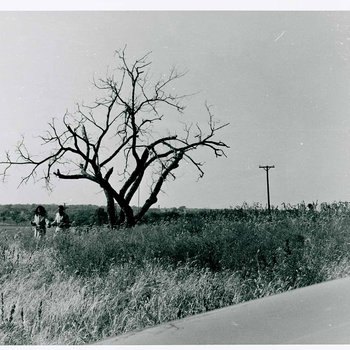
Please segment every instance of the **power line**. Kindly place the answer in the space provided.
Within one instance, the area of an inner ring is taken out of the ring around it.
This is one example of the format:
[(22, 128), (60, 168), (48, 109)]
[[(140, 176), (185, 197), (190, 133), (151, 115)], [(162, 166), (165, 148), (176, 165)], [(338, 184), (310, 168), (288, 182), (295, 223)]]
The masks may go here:
[(259, 168), (261, 168), (265, 170), (266, 172), (267, 188), (267, 194), (268, 204), (268, 208), (269, 214), (271, 210), (270, 207), (270, 199), (269, 182), (269, 171), (271, 168), (275, 168), (275, 166), (274, 165), (268, 166), (270, 165), (266, 165), (264, 166), (259, 166)]

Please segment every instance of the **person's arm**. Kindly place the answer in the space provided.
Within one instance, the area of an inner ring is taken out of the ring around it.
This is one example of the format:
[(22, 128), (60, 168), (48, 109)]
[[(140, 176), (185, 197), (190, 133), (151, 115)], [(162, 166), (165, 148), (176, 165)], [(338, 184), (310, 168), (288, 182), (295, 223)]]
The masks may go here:
[(51, 223), (52, 226), (57, 226), (58, 222), (57, 224), (57, 214), (56, 214), (55, 218)]
[(35, 215), (32, 221), (31, 222), (32, 227), (33, 226), (37, 226), (37, 223), (35, 219)]

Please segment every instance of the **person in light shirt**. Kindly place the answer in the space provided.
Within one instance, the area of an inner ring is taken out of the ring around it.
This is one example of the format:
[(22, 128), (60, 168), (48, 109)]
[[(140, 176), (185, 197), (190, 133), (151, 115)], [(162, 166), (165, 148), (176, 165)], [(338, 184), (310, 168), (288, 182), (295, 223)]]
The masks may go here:
[(45, 208), (41, 205), (40, 205), (35, 209), (34, 213), (34, 217), (32, 221), (31, 220), (31, 224), (34, 228), (34, 237), (37, 238), (42, 238), (46, 235), (46, 231), (47, 227), (50, 227), (50, 223), (47, 217), (47, 213)]
[(70, 223), (69, 216), (66, 214), (64, 206), (60, 205), (59, 204), (57, 213), (56, 213), (54, 221), (50, 224), (53, 226), (56, 226), (55, 232), (56, 234), (62, 231), (64, 231), (68, 229), (70, 227)]

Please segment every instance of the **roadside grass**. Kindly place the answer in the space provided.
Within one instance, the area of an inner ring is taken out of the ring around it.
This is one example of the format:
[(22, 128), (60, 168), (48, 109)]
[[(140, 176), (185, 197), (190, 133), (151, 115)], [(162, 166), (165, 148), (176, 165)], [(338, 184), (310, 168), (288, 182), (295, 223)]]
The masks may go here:
[(101, 277), (95, 274), (88, 277), (69, 275), (59, 270), (53, 257), (53, 253), (48, 247), (29, 255), (23, 254), (19, 261), (14, 262), (15, 268), (2, 280), (0, 342), (4, 345), (64, 344), (77, 345), (90, 343), (110, 335), (143, 328), (189, 315), (240, 302), (242, 299), (240, 279), (238, 275), (227, 271), (214, 273), (207, 269), (196, 269), (188, 263), (177, 267), (165, 266), (157, 261), (145, 261), (143, 266), (130, 262), (113, 266)]
[(106, 228), (81, 229), (55, 237), (49, 232), (45, 240), (39, 243), (33, 239), (30, 229), (13, 229), (1, 232), (0, 259), (0, 345), (34, 345), (38, 344), (67, 345), (89, 344), (108, 336), (135, 330), (230, 305), (345, 276), (350, 274), (349, 248), (350, 240), (349, 211), (322, 211), (318, 213), (279, 211), (269, 216), (247, 210), (240, 216), (230, 217), (230, 212), (202, 213), (198, 215), (183, 215), (172, 222), (166, 221), (145, 224), (131, 229), (111, 231)]

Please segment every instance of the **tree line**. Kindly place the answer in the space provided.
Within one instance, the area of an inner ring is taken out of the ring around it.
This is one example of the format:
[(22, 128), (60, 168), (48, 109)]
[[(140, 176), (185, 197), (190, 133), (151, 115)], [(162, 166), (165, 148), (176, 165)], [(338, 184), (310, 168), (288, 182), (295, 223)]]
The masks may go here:
[[(108, 223), (108, 216), (105, 207), (101, 207), (96, 205), (70, 205), (67, 211), (71, 221), (77, 226), (88, 225), (103, 225)], [(5, 225), (21, 225), (25, 226), (29, 224), (33, 217), (35, 208), (37, 207), (37, 204), (8, 204), (6, 205), (0, 205), (0, 224)], [(49, 218), (53, 219), (57, 210), (57, 204), (50, 204), (45, 206)]]
[[(77, 205), (69, 205), (66, 210), (71, 222), (75, 226), (96, 226), (109, 225), (109, 220), (106, 206), (75, 204)], [(0, 225), (15, 225), (28, 226), (33, 217), (37, 204), (6, 204), (4, 205), (0, 205)], [(167, 209), (151, 208), (140, 223), (153, 223), (161, 221), (171, 221), (176, 219), (189, 210), (186, 207), (182, 206), (178, 208), (175, 207)], [(48, 217), (49, 219), (53, 220), (57, 211), (57, 204), (46, 204), (44, 206), (47, 211)], [(117, 207), (116, 210), (116, 216), (121, 209)], [(199, 209), (192, 209), (193, 213), (197, 212)], [(139, 208), (133, 207), (134, 212)]]

